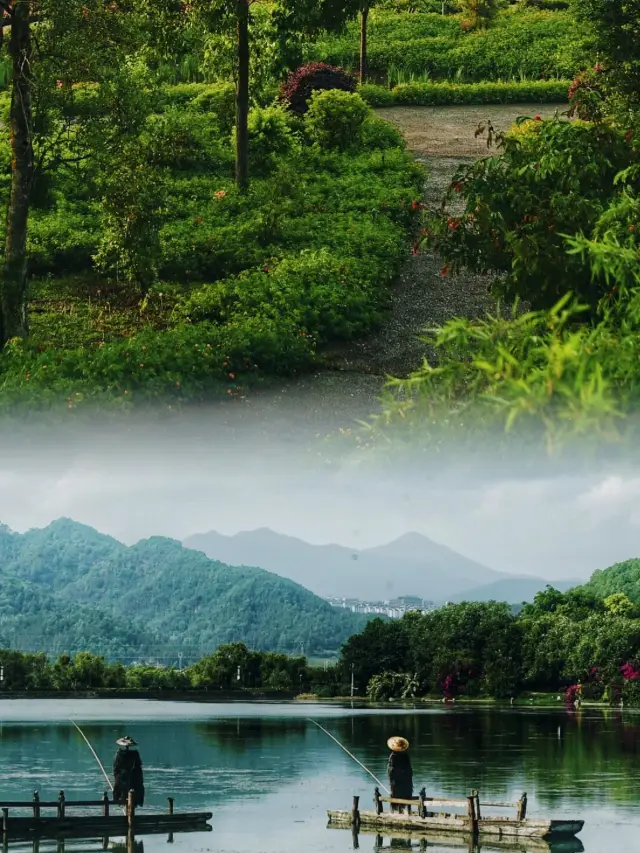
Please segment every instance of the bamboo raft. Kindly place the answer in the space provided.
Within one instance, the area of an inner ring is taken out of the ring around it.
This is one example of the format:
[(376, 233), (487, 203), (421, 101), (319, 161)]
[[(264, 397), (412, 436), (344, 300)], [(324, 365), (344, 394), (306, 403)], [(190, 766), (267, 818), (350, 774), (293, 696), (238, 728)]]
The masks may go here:
[[(526, 817), (527, 803), (526, 792), (517, 803), (493, 802), (481, 802), (476, 790), (467, 798), (458, 800), (427, 797), (424, 787), (417, 798), (405, 799), (382, 797), (377, 787), (374, 794), (374, 811), (359, 811), (359, 797), (354, 797), (352, 811), (328, 811), (329, 826), (350, 827), (359, 832), (360, 827), (381, 830), (385, 829), (458, 833), (494, 839), (536, 839), (551, 840), (574, 837), (582, 830), (585, 821), (575, 820), (554, 820)], [(483, 808), (517, 808), (516, 817), (483, 816)], [(398, 806), (405, 806), (407, 813), (384, 812), (384, 802)], [(433, 806), (465, 809), (463, 814), (430, 810)], [(418, 809), (416, 814), (411, 813), (411, 807)]]
[[(211, 812), (174, 812), (174, 798), (168, 798), (168, 808), (166, 812), (141, 813), (136, 810), (133, 792), (129, 793), (126, 807), (111, 801), (106, 791), (101, 800), (67, 800), (62, 790), (55, 801), (41, 801), (37, 790), (31, 801), (8, 801), (0, 802), (2, 818), (2, 836), (4, 844), (11, 839), (71, 837), (80, 838), (143, 835), (162, 833), (210, 831), (211, 827), (208, 822), (213, 816)], [(68, 811), (82, 809), (85, 813), (72, 814)], [(87, 814), (89, 809), (99, 809), (99, 813)], [(43, 814), (42, 811), (53, 811), (52, 815)], [(16, 815), (15, 811), (31, 813)]]

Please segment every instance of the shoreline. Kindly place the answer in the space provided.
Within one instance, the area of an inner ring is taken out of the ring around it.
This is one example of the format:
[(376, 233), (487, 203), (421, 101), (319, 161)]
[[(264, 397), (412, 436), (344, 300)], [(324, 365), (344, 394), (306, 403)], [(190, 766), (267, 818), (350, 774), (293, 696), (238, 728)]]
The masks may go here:
[[(391, 699), (386, 702), (371, 702), (364, 698), (347, 696), (326, 697), (283, 691), (258, 690), (226, 691), (125, 690), (112, 688), (88, 689), (74, 691), (34, 690), (10, 691), (0, 691), (0, 701), (58, 699), (114, 699), (187, 702), (210, 704), (235, 702), (254, 703), (266, 702), (308, 704), (347, 704), (374, 709), (393, 708), (407, 708), (419, 706), (437, 706), (449, 709), (457, 707), (481, 707), (553, 709), (559, 710), (567, 708), (566, 702), (557, 698), (563, 694), (523, 694), (511, 704), (510, 700), (482, 697), (474, 698), (462, 697), (444, 702), (442, 697), (425, 696), (408, 699)], [(622, 710), (620, 706), (593, 700), (583, 700), (580, 708)], [(630, 710), (634, 706), (623, 706)], [(570, 705), (568, 710), (574, 710)]]

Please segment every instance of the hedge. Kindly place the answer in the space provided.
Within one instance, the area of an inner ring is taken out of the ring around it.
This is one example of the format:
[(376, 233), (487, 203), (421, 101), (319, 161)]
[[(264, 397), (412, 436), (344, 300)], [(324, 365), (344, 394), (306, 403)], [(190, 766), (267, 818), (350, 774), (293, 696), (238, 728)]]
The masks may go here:
[(369, 84), (360, 87), (359, 92), (362, 98), (372, 107), (408, 106), (440, 106), (462, 104), (468, 105), (481, 104), (554, 103), (567, 103), (570, 81), (556, 80), (552, 81), (479, 83), (462, 84), (446, 83), (422, 83), (400, 84), (391, 89)]

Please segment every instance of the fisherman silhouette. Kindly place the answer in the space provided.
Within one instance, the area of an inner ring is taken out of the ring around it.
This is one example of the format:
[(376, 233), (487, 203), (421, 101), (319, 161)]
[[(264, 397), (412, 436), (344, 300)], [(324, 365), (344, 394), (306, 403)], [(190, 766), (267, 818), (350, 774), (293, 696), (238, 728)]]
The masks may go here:
[[(391, 798), (408, 799), (413, 799), (413, 776), (411, 762), (407, 751), (410, 743), (404, 738), (400, 737), (392, 737), (386, 742), (391, 752), (388, 763), (388, 775), (390, 782)], [(392, 811), (404, 812), (404, 805), (392, 804)], [(408, 806), (408, 812), (411, 813), (411, 806)]]
[(129, 747), (138, 745), (130, 736), (125, 736), (116, 741), (119, 748), (115, 756), (113, 765), (114, 779), (114, 801), (120, 803), (126, 803), (129, 791), (134, 790), (134, 802), (136, 807), (143, 806), (145, 793), (141, 758), (138, 751)]

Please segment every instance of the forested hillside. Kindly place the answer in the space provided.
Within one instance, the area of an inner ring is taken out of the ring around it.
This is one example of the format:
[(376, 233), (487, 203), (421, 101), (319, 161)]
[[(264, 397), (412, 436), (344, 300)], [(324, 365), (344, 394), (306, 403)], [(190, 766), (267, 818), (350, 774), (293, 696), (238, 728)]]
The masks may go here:
[(4, 530), (0, 533), (0, 636), (7, 647), (55, 652), (85, 650), (113, 655), (164, 656), (178, 649), (197, 658), (225, 643), (242, 641), (257, 649), (307, 653), (337, 650), (350, 634), (362, 628), (367, 618), (334, 608), (299, 585), (258, 568), (236, 568), (212, 560), (169, 539), (156, 537), (129, 547), (72, 520), (62, 519), (45, 528), (20, 535)]

